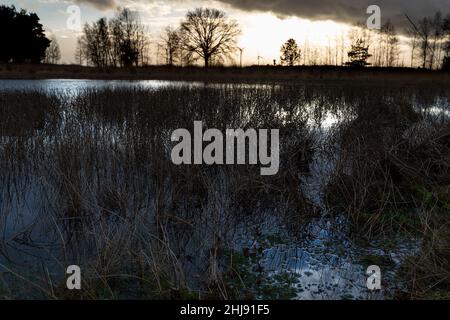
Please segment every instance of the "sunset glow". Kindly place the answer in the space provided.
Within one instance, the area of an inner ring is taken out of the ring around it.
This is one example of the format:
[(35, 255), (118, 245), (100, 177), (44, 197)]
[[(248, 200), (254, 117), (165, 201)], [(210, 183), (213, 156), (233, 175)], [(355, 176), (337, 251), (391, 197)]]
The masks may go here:
[(278, 60), (279, 56), (280, 48), (287, 39), (294, 38), (299, 44), (303, 51), (305, 45), (317, 47), (334, 46), (337, 38), (339, 40), (342, 35), (346, 36), (351, 28), (351, 26), (331, 21), (311, 21), (306, 19), (296, 18), (281, 19), (272, 14), (254, 14), (239, 18), (243, 28), (243, 33), (240, 39), (240, 46), (246, 49), (243, 61), (247, 64), (253, 64), (257, 59), (258, 53), (261, 57), (261, 63), (268, 64), (272, 64), (274, 59)]
[[(258, 64), (258, 59), (263, 64), (272, 64), (274, 59), (279, 60), (280, 48), (287, 39), (294, 38), (303, 50), (307, 48), (315, 48), (319, 52), (324, 51), (323, 47), (330, 46), (334, 48), (337, 40), (347, 35), (351, 25), (329, 20), (317, 21), (299, 17), (280, 17), (272, 13), (246, 12), (216, 1), (151, 1), (127, 0), (119, 2), (121, 6), (128, 7), (140, 14), (142, 22), (147, 26), (152, 42), (151, 48), (151, 63), (161, 63), (163, 59), (157, 56), (157, 42), (163, 29), (168, 25), (175, 26), (183, 19), (187, 11), (199, 6), (209, 6), (223, 10), (240, 24), (242, 33), (238, 41), (240, 47), (245, 48), (243, 54), (243, 65)], [(39, 14), (47, 34), (54, 34), (58, 40), (62, 51), (62, 63), (73, 63), (76, 40), (79, 33), (67, 28), (66, 23), (68, 16), (66, 10), (69, 5), (74, 4), (80, 6), (82, 23), (90, 23), (102, 17), (110, 17), (114, 15), (115, 9), (95, 6), (88, 1), (39, 0), (40, 1), (24, 0), (17, 1), (6, 0), (4, 4), (12, 4), (18, 7), (22, 7)], [(235, 61), (229, 61), (229, 63), (238, 63), (240, 54), (236, 53)], [(366, 14), (362, 11), (361, 18), (365, 18)]]

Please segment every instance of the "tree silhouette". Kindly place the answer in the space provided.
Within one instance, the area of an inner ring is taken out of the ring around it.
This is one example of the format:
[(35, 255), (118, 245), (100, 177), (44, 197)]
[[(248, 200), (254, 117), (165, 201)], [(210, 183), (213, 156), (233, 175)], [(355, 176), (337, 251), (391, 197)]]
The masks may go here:
[(384, 55), (380, 53), (379, 61), (378, 65), (380, 66), (393, 67), (398, 59), (399, 53), (399, 39), (397, 35), (395, 27), (389, 19), (387, 22), (383, 24), (379, 33), (380, 39), (380, 45), (384, 44), (383, 51)]
[(106, 18), (102, 18), (95, 22), (91, 25), (87, 24), (84, 27), (84, 32), (85, 42), (87, 55), (88, 59), (94, 66), (103, 68), (109, 66), (111, 61), (111, 40), (109, 35), (109, 31), (108, 24)]
[(108, 21), (107, 18), (102, 18), (95, 22), (84, 26), (83, 35), (77, 39), (76, 58), (80, 64), (84, 60), (90, 65), (98, 67), (105, 67), (114, 66), (127, 67), (143, 65), (146, 64), (148, 44), (147, 36), (145, 34), (145, 27), (141, 22), (138, 14), (127, 9), (121, 9), (119, 8), (114, 18)]
[(61, 58), (61, 54), (59, 45), (55, 36), (51, 36), (51, 42), (49, 46), (46, 51), (44, 61), (46, 63), (53, 64), (57, 64)]
[(87, 45), (86, 44), (86, 39), (84, 35), (78, 37), (75, 51), (75, 60), (79, 65), (83, 65), (83, 63), (88, 61), (86, 49)]
[(421, 61), (422, 68), (427, 68), (432, 69), (436, 66), (439, 66), (441, 62), (440, 56), (443, 49), (446, 55), (446, 50), (443, 44), (449, 36), (448, 32), (446, 32), (446, 22), (449, 17), (443, 18), (441, 12), (437, 12), (434, 17), (425, 17), (415, 23), (408, 15), (405, 15), (411, 26), (412, 31), (415, 33), (419, 40), (419, 57)]
[(228, 19), (224, 12), (215, 9), (203, 8), (199, 8), (188, 12), (185, 19), (181, 25), (181, 36), (184, 49), (194, 58), (200, 58), (204, 60), (205, 67), (208, 67), (212, 61), (229, 58), (236, 49), (236, 38), (241, 32), (237, 23), (233, 20)]
[(287, 40), (285, 44), (282, 46), (281, 51), (281, 55), (280, 59), (282, 64), (285, 65), (289, 66), (293, 66), (298, 63), (301, 57), (301, 51), (297, 44), (295, 40), (291, 38), (291, 39)]
[(28, 13), (24, 10), (17, 11), (14, 6), (10, 6), (0, 5), (0, 36), (2, 43), (0, 51), (0, 62), (24, 63), (23, 62), (39, 63), (44, 59), (46, 50), (50, 44), (50, 40), (46, 38), (42, 26), (39, 22), (39, 17), (34, 13)]
[(180, 35), (179, 30), (174, 29), (169, 26), (164, 29), (163, 35), (162, 33), (161, 38), (161, 45), (164, 50), (166, 61), (166, 65), (172, 66), (176, 63), (179, 57), (180, 53)]
[(351, 47), (351, 51), (348, 52), (348, 56), (350, 61), (346, 63), (346, 65), (354, 67), (364, 67), (370, 65), (367, 61), (371, 56), (372, 55), (368, 53), (369, 47), (365, 45), (363, 40), (359, 39), (357, 39), (355, 45), (354, 43)]
[(145, 56), (148, 44), (145, 34), (145, 29), (137, 12), (134, 12), (129, 9), (125, 8), (124, 9), (120, 9), (111, 23), (115, 26), (114, 31), (114, 36), (115, 42), (118, 42), (120, 64), (123, 66), (136, 66), (144, 64)]

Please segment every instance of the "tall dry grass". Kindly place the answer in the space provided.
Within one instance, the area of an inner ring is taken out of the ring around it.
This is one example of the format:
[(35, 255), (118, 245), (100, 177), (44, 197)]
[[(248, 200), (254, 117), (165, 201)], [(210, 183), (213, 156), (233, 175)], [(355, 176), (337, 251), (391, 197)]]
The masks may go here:
[[(143, 88), (82, 90), (75, 95), (59, 92), (0, 92), (0, 129), (1, 133), (0, 178), (2, 193), (0, 216), (2, 223), (0, 254), (7, 259), (0, 259), (4, 271), (0, 293), (7, 297), (85, 298), (219, 298), (226, 299), (242, 297), (246, 283), (230, 253), (241, 248), (237, 240), (243, 236), (254, 237), (245, 227), (276, 216), (293, 235), (301, 236), (303, 228), (315, 214), (332, 212), (347, 216), (353, 233), (359, 236), (376, 236), (394, 230), (421, 234), (424, 238), (424, 253), (430, 244), (435, 249), (437, 227), (446, 225), (416, 212), (426, 207), (428, 194), (448, 184), (448, 121), (432, 121), (411, 103), (416, 100), (422, 106), (430, 105), (439, 96), (446, 96), (447, 92), (412, 87), (401, 90), (377, 84), (293, 85), (217, 85), (169, 87), (156, 90)], [(174, 166), (170, 159), (170, 134), (177, 128), (193, 129), (194, 120), (202, 120), (207, 128), (280, 128), (280, 172), (274, 177), (261, 177), (256, 166)], [(316, 151), (328, 153), (338, 160), (327, 188), (326, 212), (321, 212), (303, 190)], [(83, 289), (81, 293), (68, 294), (64, 282), (64, 268), (71, 264), (81, 265), (83, 272)], [(13, 263), (21, 260), (24, 247), (38, 257), (28, 264)], [(338, 120), (332, 127), (319, 128), (330, 116)], [(229, 283), (230, 277), (241, 280), (238, 285)], [(422, 266), (432, 262), (424, 256)], [(428, 237), (425, 229), (434, 230)]]

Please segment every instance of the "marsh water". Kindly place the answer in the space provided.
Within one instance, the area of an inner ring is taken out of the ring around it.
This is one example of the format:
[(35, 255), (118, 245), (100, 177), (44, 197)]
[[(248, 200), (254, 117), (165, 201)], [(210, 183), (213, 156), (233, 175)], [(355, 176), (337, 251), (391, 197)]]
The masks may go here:
[[(405, 258), (413, 255), (420, 248), (421, 236), (406, 233), (377, 238), (354, 237), (346, 213), (331, 209), (327, 201), (327, 186), (339, 168), (345, 167), (341, 147), (345, 131), (362, 117), (363, 108), (383, 107), (379, 111), (413, 113), (419, 117), (405, 127), (404, 133), (437, 122), (448, 122), (450, 114), (450, 89), (371, 84), (350, 85), (335, 83), (263, 84), (211, 84), (161, 81), (66, 80), (0, 80), (1, 135), (0, 188), (0, 294), (5, 297), (52, 297), (55, 283), (64, 283), (64, 268), (73, 263), (90, 270), (88, 277), (104, 279), (122, 274), (138, 276), (138, 265), (153, 275), (163, 273), (172, 288), (184, 282), (189, 289), (201, 291), (219, 278), (226, 282), (227, 276), (221, 274), (235, 258), (242, 279), (239, 284), (227, 284), (258, 298), (321, 299), (387, 299), (405, 287), (397, 272)], [(209, 166), (176, 167), (170, 161), (170, 133), (177, 128), (191, 129), (194, 120), (202, 120), (210, 128), (276, 128), (281, 130), (281, 167), (279, 176), (265, 179), (251, 166)], [(368, 291), (366, 268), (382, 263), (382, 290)], [(140, 296), (134, 284), (128, 284), (127, 293), (111, 290), (105, 296), (123, 298)]]

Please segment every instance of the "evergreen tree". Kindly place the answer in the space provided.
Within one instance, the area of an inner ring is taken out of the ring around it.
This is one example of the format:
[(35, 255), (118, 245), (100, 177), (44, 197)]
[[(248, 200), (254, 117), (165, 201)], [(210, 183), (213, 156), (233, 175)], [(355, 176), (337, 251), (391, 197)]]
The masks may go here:
[(348, 52), (348, 56), (350, 61), (346, 63), (346, 65), (354, 67), (364, 67), (369, 65), (371, 64), (367, 62), (371, 55), (370, 53), (369, 55), (369, 47), (365, 46), (364, 42), (360, 39), (357, 39), (355, 45), (354, 43), (351, 47), (351, 51)]
[(42, 25), (39, 22), (39, 17), (34, 13), (28, 13), (24, 10), (17, 11), (14, 6), (10, 6), (0, 5), (0, 38), (2, 42), (0, 49), (0, 62), (5, 62), (22, 63), (26, 62), (30, 63), (40, 63), (45, 57), (47, 47), (50, 45), (50, 40), (46, 38)]
[(301, 56), (301, 51), (297, 44), (295, 40), (291, 38), (291, 39), (287, 40), (285, 44), (282, 46), (281, 51), (281, 55), (280, 60), (283, 65), (292, 66), (296, 65), (300, 60)]

